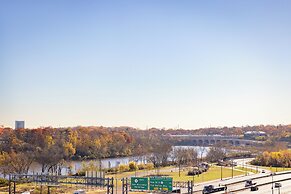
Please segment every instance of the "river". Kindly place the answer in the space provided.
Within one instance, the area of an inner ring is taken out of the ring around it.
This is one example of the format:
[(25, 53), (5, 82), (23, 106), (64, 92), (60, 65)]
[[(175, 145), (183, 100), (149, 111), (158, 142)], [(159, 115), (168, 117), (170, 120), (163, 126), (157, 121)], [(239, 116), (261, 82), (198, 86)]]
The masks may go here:
[[(102, 168), (109, 168), (116, 167), (120, 164), (127, 164), (131, 161), (135, 161), (138, 163), (145, 163), (147, 162), (146, 157), (136, 156), (132, 156), (128, 157), (110, 158), (103, 159), (101, 160)], [(94, 159), (94, 160), (74, 161), (68, 161), (64, 166), (61, 171), (62, 176), (63, 175), (67, 175), (69, 172), (69, 166), (71, 169), (71, 173), (73, 173), (73, 174), (77, 172), (81, 169), (83, 164), (87, 164), (91, 163), (97, 166), (99, 166), (99, 160)], [(195, 148), (198, 154), (198, 157), (202, 157), (206, 156), (207, 152), (209, 149), (209, 147), (189, 146), (173, 146), (173, 150), (174, 150), (178, 148)], [(33, 163), (30, 168), (29, 170), (29, 174), (36, 173), (41, 173), (41, 165), (37, 163)]]

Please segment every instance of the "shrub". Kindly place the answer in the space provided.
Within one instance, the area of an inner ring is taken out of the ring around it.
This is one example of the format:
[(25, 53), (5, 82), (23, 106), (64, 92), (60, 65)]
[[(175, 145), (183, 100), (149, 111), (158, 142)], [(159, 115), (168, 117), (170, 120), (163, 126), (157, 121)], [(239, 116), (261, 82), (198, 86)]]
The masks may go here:
[(198, 175), (202, 173), (202, 171), (200, 170), (192, 170), (188, 171), (187, 175), (188, 173), (188, 176)]
[(152, 163), (148, 163), (146, 164), (145, 165), (145, 169), (149, 170), (154, 169), (154, 164)]
[(85, 172), (83, 170), (82, 172), (80, 171), (76, 173), (72, 176), (85, 176)]
[(118, 171), (120, 172), (124, 172), (129, 171), (129, 166), (125, 164), (120, 164), (118, 167)]
[(5, 178), (0, 178), (0, 187), (8, 186), (8, 180), (4, 179)]
[(139, 163), (141, 164), (138, 164), (138, 169), (141, 170), (145, 169), (146, 167), (147, 166), (143, 163)]
[(204, 173), (202, 172), (207, 172), (208, 168), (198, 168), (200, 169), (197, 168), (189, 170), (187, 174), (188, 174), (188, 176), (198, 175)]
[(190, 176), (196, 175), (196, 171), (192, 170), (191, 170), (189, 171), (188, 171), (187, 175)]
[(128, 167), (129, 165), (129, 170), (132, 171), (138, 170), (138, 166), (137, 166), (136, 162), (133, 161), (129, 162), (129, 163)]
[(116, 173), (118, 171), (118, 167), (112, 167), (114, 168), (110, 168), (106, 169), (106, 172), (111, 173)]
[(99, 170), (99, 166), (98, 163), (96, 163), (92, 161), (88, 162), (90, 163), (83, 162), (81, 163), (81, 167), (78, 171), (77, 174), (85, 174), (86, 171), (97, 171)]

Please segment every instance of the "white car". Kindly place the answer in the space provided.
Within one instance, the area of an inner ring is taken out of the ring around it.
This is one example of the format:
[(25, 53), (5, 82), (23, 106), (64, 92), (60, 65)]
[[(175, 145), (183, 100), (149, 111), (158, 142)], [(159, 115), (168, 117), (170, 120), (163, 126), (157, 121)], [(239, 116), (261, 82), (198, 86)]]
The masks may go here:
[(83, 190), (76, 190), (76, 192), (75, 190), (73, 194), (85, 194), (87, 193)]

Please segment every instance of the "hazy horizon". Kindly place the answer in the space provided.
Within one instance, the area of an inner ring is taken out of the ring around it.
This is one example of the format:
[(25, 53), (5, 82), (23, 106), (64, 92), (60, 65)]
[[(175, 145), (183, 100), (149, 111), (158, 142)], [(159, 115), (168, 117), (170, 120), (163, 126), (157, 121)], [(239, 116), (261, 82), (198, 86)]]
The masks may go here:
[(43, 126), (129, 126), (143, 129), (155, 127), (195, 129), (213, 126), (280, 125), (291, 124), (291, 73), (291, 1), (285, 1), (202, 1), (156, 1), (152, 0), (142, 1), (71, 1), (67, 0), (43, 2), (30, 0), (24, 1), (0, 1), (0, 125), (14, 127), (14, 120), (25, 120), (27, 129)]
[[(276, 124), (278, 125), (272, 124), (259, 124), (257, 125), (252, 125), (234, 126), (209, 126), (194, 128), (182, 128), (178, 126), (174, 127), (168, 127), (170, 128), (163, 127), (147, 126), (146, 128), (142, 128), (125, 125), (121, 126), (113, 126), (95, 125), (85, 125), (67, 126), (54, 126), (50, 125), (46, 126), (30, 127), (24, 127), (27, 129), (47, 128), (69, 128), (75, 128), (82, 127), (86, 128), (95, 127), (114, 128), (125, 127), (133, 128), (141, 130), (154, 129), (162, 129), (167, 130), (171, 129), (176, 130), (195, 130), (211, 128), (225, 128), (223, 127), (232, 128), (232, 127), (239, 128), (252, 127), (264, 125), (262, 126), (287, 126), (291, 125), (291, 124)], [(3, 124), (3, 127), (14, 128), (14, 125), (8, 126), (4, 126)]]

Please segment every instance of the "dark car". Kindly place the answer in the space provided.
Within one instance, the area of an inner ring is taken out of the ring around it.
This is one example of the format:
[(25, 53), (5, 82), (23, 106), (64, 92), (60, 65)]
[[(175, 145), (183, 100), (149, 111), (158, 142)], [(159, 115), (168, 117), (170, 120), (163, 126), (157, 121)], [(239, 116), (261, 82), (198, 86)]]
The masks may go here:
[(247, 180), (245, 183), (245, 187), (253, 186), (257, 184), (255, 183), (251, 180)]
[(275, 188), (279, 188), (282, 187), (281, 183), (276, 182), (275, 184)]
[(251, 189), (251, 191), (257, 191), (258, 190), (258, 186), (252, 186)]
[(173, 193), (181, 193), (181, 189), (179, 188), (177, 188), (173, 187), (172, 192)]
[(228, 190), (227, 189), (227, 187), (225, 186), (214, 187), (213, 185), (207, 185), (206, 187), (205, 185), (202, 191), (203, 194), (208, 194), (217, 192), (222, 191)]

